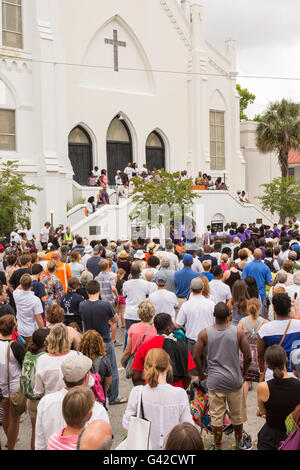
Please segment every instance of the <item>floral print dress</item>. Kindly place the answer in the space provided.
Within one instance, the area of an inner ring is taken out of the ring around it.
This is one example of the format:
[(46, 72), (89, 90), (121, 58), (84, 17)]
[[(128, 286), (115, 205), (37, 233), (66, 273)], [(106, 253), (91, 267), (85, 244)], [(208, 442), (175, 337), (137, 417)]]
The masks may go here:
[(61, 299), (64, 295), (64, 291), (63, 286), (61, 282), (55, 275), (49, 274), (45, 277), (45, 278), (43, 282), (48, 298), (46, 302), (45, 301), (45, 306), (46, 308), (54, 304), (60, 304)]

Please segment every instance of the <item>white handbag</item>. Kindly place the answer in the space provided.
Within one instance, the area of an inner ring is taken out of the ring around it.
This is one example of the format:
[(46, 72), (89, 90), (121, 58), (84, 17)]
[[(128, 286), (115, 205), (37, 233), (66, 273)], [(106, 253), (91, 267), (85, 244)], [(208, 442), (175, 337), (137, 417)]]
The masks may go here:
[(151, 422), (145, 419), (144, 414), (142, 399), (142, 388), (141, 386), (139, 397), (138, 408), (136, 417), (131, 416), (129, 423), (128, 432), (127, 436), (115, 450), (152, 450), (150, 440)]

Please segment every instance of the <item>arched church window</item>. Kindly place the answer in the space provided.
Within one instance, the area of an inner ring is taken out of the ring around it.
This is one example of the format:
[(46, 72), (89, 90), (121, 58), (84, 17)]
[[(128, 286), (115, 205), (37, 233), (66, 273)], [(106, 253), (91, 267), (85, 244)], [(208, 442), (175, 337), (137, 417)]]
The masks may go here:
[(80, 144), (88, 144), (90, 143), (89, 139), (87, 135), (81, 128), (77, 127), (73, 129), (69, 135), (69, 143)]
[(162, 148), (163, 146), (163, 144), (161, 140), (155, 132), (152, 132), (148, 137), (146, 144), (147, 147), (157, 147)]
[(130, 140), (126, 127), (123, 125), (122, 120), (118, 119), (119, 118), (114, 118), (111, 123), (108, 129), (107, 134), (107, 141), (116, 142), (130, 142)]
[(22, 19), (22, 0), (2, 0), (2, 42), (3, 46), (16, 48), (21, 49), (23, 48)]
[(146, 143), (146, 165), (148, 170), (152, 171), (154, 170), (165, 169), (165, 149), (163, 141), (159, 134), (155, 130), (149, 134)]
[(220, 171), (225, 170), (225, 127), (224, 112), (210, 110), (210, 170), (218, 170)]

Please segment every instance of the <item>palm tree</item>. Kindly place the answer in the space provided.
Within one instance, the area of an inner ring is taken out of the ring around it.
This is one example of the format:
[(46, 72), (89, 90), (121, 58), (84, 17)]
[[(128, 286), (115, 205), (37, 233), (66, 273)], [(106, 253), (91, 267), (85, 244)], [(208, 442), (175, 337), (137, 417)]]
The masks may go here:
[(300, 150), (300, 103), (295, 103), (289, 100), (284, 99), (280, 102), (271, 102), (264, 114), (262, 114), (256, 130), (256, 144), (258, 149), (263, 153), (275, 152), (281, 169), (282, 178), (287, 178), (288, 174), (288, 157), (290, 149)]

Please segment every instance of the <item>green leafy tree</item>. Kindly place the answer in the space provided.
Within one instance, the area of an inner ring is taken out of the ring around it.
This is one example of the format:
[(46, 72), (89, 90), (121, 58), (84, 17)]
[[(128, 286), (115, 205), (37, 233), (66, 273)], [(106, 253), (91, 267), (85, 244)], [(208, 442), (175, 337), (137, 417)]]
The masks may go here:
[(194, 224), (192, 217), (192, 212), (193, 202), (201, 196), (191, 190), (190, 187), (193, 183), (192, 179), (180, 180), (180, 172), (171, 173), (164, 170), (160, 170), (155, 173), (154, 183), (148, 183), (140, 178), (133, 178), (132, 180), (135, 186), (133, 194), (133, 200), (135, 207), (130, 216), (131, 220), (141, 225), (147, 226), (150, 228), (158, 228), (163, 224), (165, 227), (167, 237), (169, 232), (175, 229), (176, 222), (184, 221), (189, 221), (191, 231)]
[(240, 97), (240, 120), (249, 120), (245, 112), (247, 108), (250, 104), (253, 104), (256, 98), (256, 96), (250, 92), (247, 88), (243, 88), (238, 84), (237, 83), (236, 88)]
[(0, 163), (0, 236), (4, 237), (13, 230), (16, 225), (23, 227), (30, 223), (31, 206), (36, 203), (36, 198), (30, 193), (33, 191), (40, 191), (43, 189), (34, 185), (29, 185), (24, 182), (25, 175), (18, 171), (18, 163), (15, 161), (8, 161)]
[(261, 186), (265, 188), (264, 195), (258, 197), (262, 204), (262, 208), (269, 211), (273, 214), (277, 213), (280, 217), (280, 223), (284, 224), (286, 218), (291, 218), (300, 212), (300, 182), (295, 180), (294, 178), (283, 178), (279, 177), (274, 179), (271, 183), (262, 185)]
[(295, 103), (289, 100), (284, 99), (280, 102), (278, 101), (270, 103), (266, 111), (262, 114), (256, 130), (256, 144), (258, 149), (263, 153), (269, 153), (273, 152), (277, 157), (281, 170), (282, 177), (287, 179), (288, 173), (288, 157), (291, 149), (300, 149), (300, 103)]

